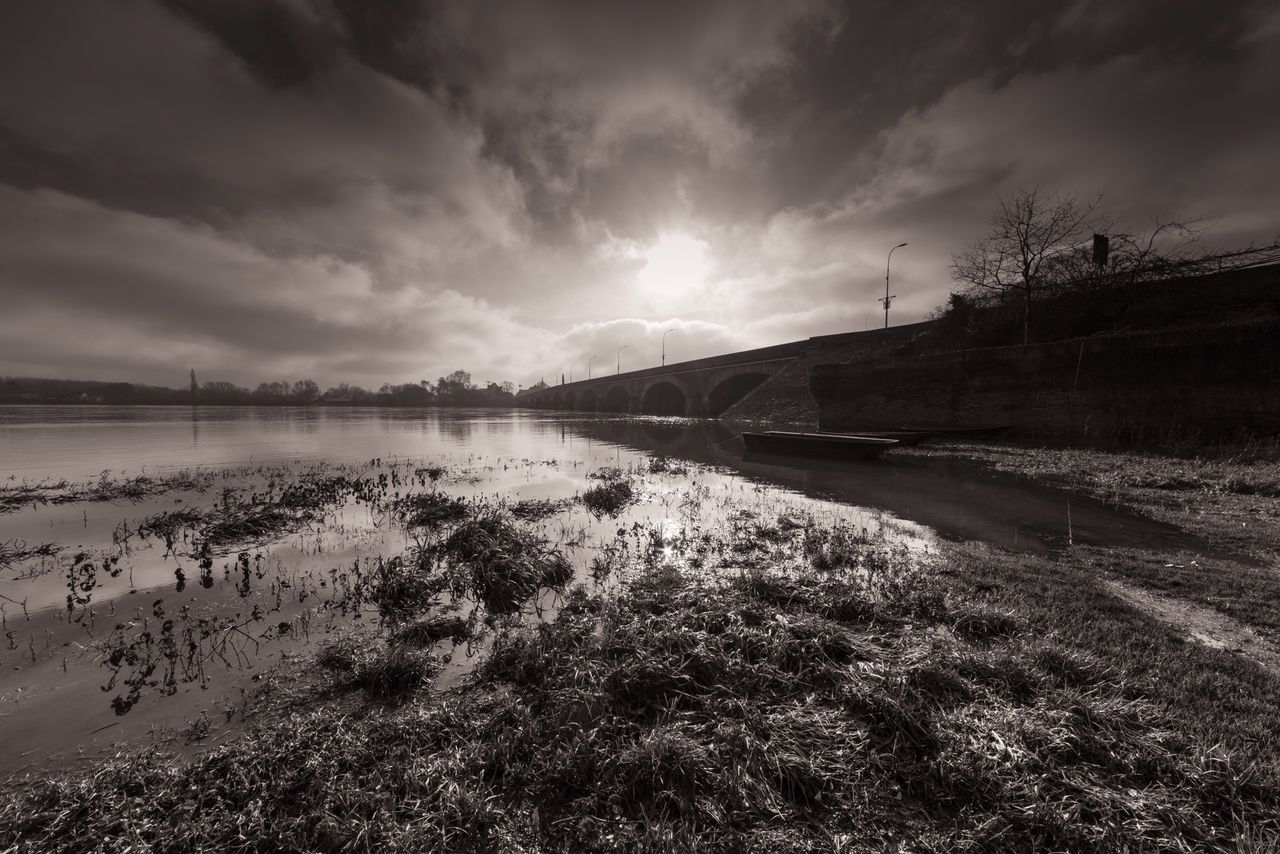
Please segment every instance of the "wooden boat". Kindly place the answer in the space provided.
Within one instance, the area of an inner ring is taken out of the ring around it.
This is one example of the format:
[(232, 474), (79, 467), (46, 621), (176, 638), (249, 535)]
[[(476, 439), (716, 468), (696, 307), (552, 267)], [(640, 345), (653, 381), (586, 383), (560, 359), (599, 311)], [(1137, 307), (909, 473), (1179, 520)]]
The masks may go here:
[(914, 446), (934, 436), (934, 433), (927, 431), (889, 430), (865, 431), (841, 431), (820, 429), (819, 433), (826, 435), (866, 437), (870, 438), (893, 439), (903, 446)]
[(900, 444), (896, 439), (816, 433), (770, 431), (762, 433), (743, 432), (742, 436), (746, 450), (750, 452), (836, 459), (865, 459), (877, 456), (884, 451)]
[(946, 439), (968, 439), (977, 440), (994, 438), (1012, 429), (1013, 425), (952, 426), (942, 427), (918, 426), (901, 426), (890, 429), (882, 428), (864, 430), (837, 422), (819, 425), (819, 431), (826, 433), (837, 433), (847, 435), (873, 437), (897, 438), (905, 444), (910, 443), (901, 439), (902, 434), (925, 434), (910, 444), (915, 444), (931, 438)]

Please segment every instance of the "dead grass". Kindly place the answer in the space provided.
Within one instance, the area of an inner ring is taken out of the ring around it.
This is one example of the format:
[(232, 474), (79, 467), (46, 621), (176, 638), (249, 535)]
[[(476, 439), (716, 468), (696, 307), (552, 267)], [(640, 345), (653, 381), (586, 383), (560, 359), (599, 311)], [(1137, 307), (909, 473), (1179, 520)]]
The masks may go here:
[(609, 480), (589, 488), (582, 493), (580, 498), (584, 506), (598, 518), (605, 516), (617, 516), (619, 512), (635, 500), (635, 494), (631, 484), (624, 479)]
[(453, 563), (452, 587), (455, 597), (469, 596), (482, 603), (491, 614), (508, 614), (516, 611), (542, 587), (563, 585), (572, 575), (572, 569), (562, 554), (536, 535), (513, 524), (500, 511), (490, 511), (467, 521), (454, 530), (441, 546), (440, 553)]
[(568, 500), (534, 499), (525, 499), (512, 504), (507, 508), (511, 515), (518, 519), (525, 521), (539, 521), (553, 515), (563, 512), (571, 506), (572, 502)]
[[(1263, 851), (1280, 834), (1276, 681), (1224, 651), (1198, 648), (1106, 593), (1086, 569), (1058, 557), (1013, 555), (973, 546), (949, 547), (933, 567), (873, 538), (812, 527), (780, 539), (771, 559), (730, 575), (696, 574), (656, 562), (618, 566), (619, 586), (603, 596), (575, 588), (552, 623), (504, 623), (469, 685), (443, 696), (424, 691), (439, 664), (418, 646), (461, 627), (444, 615), (404, 625), (391, 643), (333, 642), (317, 655), (340, 687), (372, 700), (354, 713), (332, 703), (260, 725), (240, 741), (183, 765), (147, 750), (18, 790), (0, 806), (0, 848), (22, 843), (34, 850), (175, 850), (726, 851)], [(523, 602), (541, 583), (554, 550), (497, 513), (464, 522), (441, 548), (456, 578), (497, 613)], [(722, 543), (725, 559), (735, 559), (731, 537)]]
[(440, 597), (448, 589), (450, 581), (446, 573), (437, 565), (433, 555), (428, 551), (418, 550), (405, 555), (397, 555), (387, 559), (379, 558), (373, 571), (367, 580), (367, 588), (362, 595), (376, 605), (384, 619), (397, 624), (421, 615), (440, 603)]
[(65, 480), (30, 483), (11, 483), (0, 486), (0, 514), (17, 510), (31, 505), (52, 504), (58, 505), (86, 501), (114, 502), (119, 501), (137, 502), (147, 497), (174, 491), (205, 491), (213, 484), (214, 476), (211, 472), (193, 471), (181, 471), (169, 475), (161, 476), (140, 475), (130, 478), (113, 478), (105, 471), (98, 480), (84, 483), (72, 483)]
[(397, 642), (419, 646), (431, 646), (442, 640), (449, 639), (456, 643), (462, 642), (472, 636), (474, 630), (470, 622), (466, 619), (455, 614), (439, 614), (405, 625), (395, 633), (394, 638)]
[(682, 462), (678, 462), (664, 455), (656, 455), (649, 458), (648, 471), (652, 474), (667, 474), (681, 476), (686, 475), (690, 472), (688, 466)]
[(466, 502), (443, 493), (433, 491), (405, 496), (394, 502), (393, 509), (398, 519), (407, 526), (414, 528), (428, 528), (433, 529), (462, 520), (470, 513)]
[(21, 538), (14, 538), (0, 542), (0, 568), (9, 568), (19, 563), (39, 557), (54, 557), (66, 548), (53, 542), (32, 544)]
[(168, 551), (174, 551), (179, 542), (190, 543), (193, 555), (204, 557), (212, 553), (225, 553), (247, 545), (260, 544), (301, 529), (321, 519), (328, 510), (350, 496), (367, 490), (367, 484), (342, 476), (331, 476), (316, 472), (309, 472), (280, 485), (273, 482), (266, 492), (245, 498), (227, 490), (219, 502), (206, 509), (187, 507), (150, 516), (140, 522), (136, 530), (118, 529), (115, 536), (119, 541), (137, 535), (143, 538), (154, 536), (164, 539)]
[(437, 658), (412, 643), (371, 644), (367, 641), (350, 635), (325, 644), (316, 655), (316, 664), (336, 676), (341, 687), (361, 690), (369, 699), (389, 703), (402, 703), (429, 684), (443, 666)]

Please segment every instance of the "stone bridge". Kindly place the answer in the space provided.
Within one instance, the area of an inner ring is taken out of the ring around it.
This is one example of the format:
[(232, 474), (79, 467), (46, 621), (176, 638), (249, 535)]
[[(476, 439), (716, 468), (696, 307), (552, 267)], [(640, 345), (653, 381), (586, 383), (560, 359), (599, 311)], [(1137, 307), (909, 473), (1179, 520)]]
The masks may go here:
[(763, 402), (770, 418), (785, 409), (793, 415), (807, 408), (813, 414), (791, 420), (816, 420), (817, 414), (808, 386), (808, 371), (812, 364), (861, 362), (881, 358), (930, 329), (932, 321), (876, 330), (820, 336), (789, 343), (584, 380), (519, 392), (516, 405), (534, 408), (707, 417), (716, 417), (735, 407), (731, 416), (742, 416), (742, 409)]
[(770, 378), (775, 376), (798, 358), (808, 342), (801, 341), (654, 368), (615, 374), (523, 392), (518, 397), (518, 405), (536, 408), (705, 417), (714, 417), (724, 412)]

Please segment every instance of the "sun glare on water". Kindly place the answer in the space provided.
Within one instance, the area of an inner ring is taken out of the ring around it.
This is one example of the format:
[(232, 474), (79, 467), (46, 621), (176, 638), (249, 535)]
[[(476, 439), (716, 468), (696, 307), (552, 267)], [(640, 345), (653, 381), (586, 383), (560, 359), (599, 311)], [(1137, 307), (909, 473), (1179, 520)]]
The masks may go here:
[(679, 294), (698, 289), (704, 284), (710, 269), (710, 260), (708, 256), (708, 245), (705, 241), (680, 233), (663, 234), (643, 255), (645, 263), (637, 275), (637, 283), (646, 292), (652, 294)]

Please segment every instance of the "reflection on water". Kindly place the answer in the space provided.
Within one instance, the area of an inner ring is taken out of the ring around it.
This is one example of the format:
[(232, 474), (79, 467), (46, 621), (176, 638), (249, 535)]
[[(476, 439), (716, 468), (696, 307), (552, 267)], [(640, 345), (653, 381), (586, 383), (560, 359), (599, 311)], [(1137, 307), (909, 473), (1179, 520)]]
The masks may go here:
[[(224, 709), (260, 665), (308, 652), (313, 639), (346, 627), (361, 614), (332, 606), (346, 576), (404, 552), (407, 533), (366, 503), (346, 501), (299, 531), (203, 560), (181, 541), (173, 548), (135, 535), (144, 518), (225, 502), (228, 489), (245, 496), (262, 490), (280, 471), (299, 472), (319, 462), (361, 479), (415, 471), (413, 460), (431, 460), (454, 472), (439, 485), (454, 496), (488, 501), (561, 500), (582, 492), (592, 471), (611, 466), (637, 473), (643, 497), (619, 519), (596, 518), (577, 504), (534, 525), (547, 540), (565, 549), (580, 579), (591, 584), (591, 558), (646, 527), (673, 556), (688, 531), (723, 528), (728, 514), (747, 507), (766, 521), (782, 513), (808, 515), (872, 531), (889, 528), (910, 548), (927, 548), (933, 537), (985, 540), (1007, 548), (1044, 550), (1065, 544), (1197, 546), (1172, 527), (1120, 512), (1091, 500), (953, 464), (895, 459), (843, 463), (774, 458), (744, 459), (737, 427), (722, 422), (483, 409), (80, 407), (0, 407), (0, 486), (56, 480), (83, 481), (110, 469), (116, 476), (157, 475), (195, 467), (218, 470), (208, 489), (162, 492), (136, 503), (99, 501), (29, 507), (0, 516), (0, 541), (53, 542), (64, 551), (8, 569), (0, 565), (0, 613), (6, 646), (0, 653), (0, 771), (60, 750), (126, 736), (209, 708)], [(164, 643), (213, 626), (215, 641), (233, 626), (230, 643), (215, 648), (233, 676), (221, 676), (199, 660), (172, 676), (164, 698), (143, 695), (125, 718), (112, 720), (103, 657), (136, 655), (138, 638)], [(697, 464), (682, 475), (649, 463), (656, 455)], [(556, 607), (553, 595), (535, 602), (531, 619)], [(444, 678), (456, 678), (469, 664), (460, 654)]]
[(799, 491), (807, 496), (878, 509), (929, 527), (947, 539), (984, 541), (1015, 550), (1043, 551), (1061, 545), (1176, 547), (1195, 549), (1203, 544), (1172, 526), (1113, 508), (1099, 501), (954, 461), (920, 461), (888, 455), (877, 460), (833, 461), (766, 455), (745, 455), (735, 426), (720, 422), (658, 423), (630, 420), (583, 420), (576, 428), (601, 440), (725, 468), (755, 481)]
[(1007, 548), (1040, 550), (1069, 542), (1091, 545), (1196, 545), (1171, 527), (1108, 507), (1099, 502), (954, 463), (887, 458), (863, 462), (810, 461), (791, 458), (744, 458), (736, 427), (722, 422), (597, 416), (516, 410), (462, 409), (239, 407), (0, 407), (0, 468), (6, 480), (85, 479), (107, 470), (128, 475), (194, 466), (223, 466), (291, 460), (361, 461), (389, 458), (499, 456), (527, 459), (570, 458), (587, 464), (611, 455), (618, 461), (621, 447), (719, 466), (740, 476), (808, 495), (881, 510), (930, 527), (947, 538), (984, 540)]

